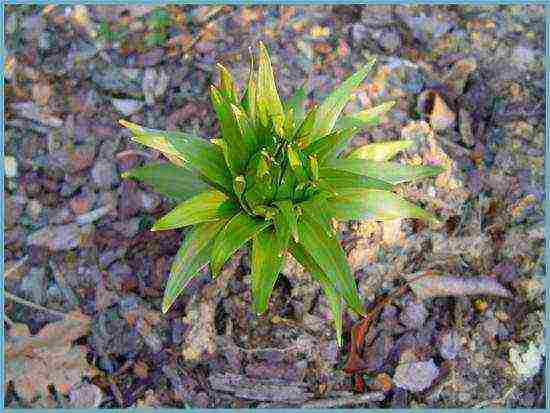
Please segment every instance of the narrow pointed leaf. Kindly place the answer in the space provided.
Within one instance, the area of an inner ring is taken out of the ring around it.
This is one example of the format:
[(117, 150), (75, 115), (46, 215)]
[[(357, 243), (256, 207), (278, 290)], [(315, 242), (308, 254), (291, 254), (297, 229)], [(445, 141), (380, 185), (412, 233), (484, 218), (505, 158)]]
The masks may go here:
[(287, 225), (290, 230), (293, 237), (296, 242), (299, 240), (297, 224), (297, 215), (294, 209), (292, 201), (288, 200), (279, 200), (274, 203), (281, 213), (282, 218), (286, 221)]
[(241, 105), (247, 113), (251, 123), (254, 127), (257, 123), (257, 102), (256, 104), (257, 96), (257, 75), (254, 69), (254, 57), (252, 52), (250, 52), (250, 72), (246, 90), (242, 100)]
[(200, 179), (197, 173), (193, 172), (188, 169), (168, 163), (153, 163), (144, 166), (131, 169), (121, 174), (125, 178), (131, 178), (139, 180), (153, 187), (157, 192), (175, 199), (180, 202), (208, 189), (209, 185)]
[(321, 137), (330, 133), (333, 129), (341, 113), (345, 106), (352, 97), (355, 91), (365, 78), (375, 62), (374, 58), (365, 66), (347, 79), (328, 96), (319, 108), (316, 118), (313, 134), (314, 137)]
[(271, 121), (280, 137), (283, 135), (284, 119), (283, 107), (276, 88), (274, 76), (270, 60), (265, 46), (261, 41), (259, 46), (260, 50), (257, 92), (257, 108), (260, 121), (266, 127)]
[(237, 205), (222, 192), (215, 190), (207, 190), (181, 203), (169, 213), (157, 221), (154, 225), (151, 230), (166, 230), (178, 228), (203, 222), (214, 221), (233, 216), (239, 209)]
[(395, 105), (395, 101), (390, 101), (374, 107), (346, 116), (345, 116), (338, 120), (335, 127), (338, 129), (341, 129), (353, 127), (362, 128), (373, 125), (377, 125), (380, 121), (380, 117), (391, 109)]
[(305, 105), (307, 98), (307, 90), (306, 81), (302, 86), (298, 88), (292, 97), (287, 101), (286, 105), (287, 112), (292, 109), (295, 124), (299, 124), (303, 119), (305, 115)]
[(316, 281), (320, 283), (329, 302), (336, 331), (336, 338), (338, 346), (342, 347), (343, 316), (342, 318), (343, 309), (343, 305), (341, 296), (338, 292), (332, 285), (329, 279), (311, 256), (301, 244), (293, 242), (289, 246), (289, 250), (292, 255)]
[(336, 237), (329, 237), (325, 230), (318, 225), (308, 214), (304, 213), (298, 222), (298, 227), (300, 242), (310, 254), (348, 304), (352, 308), (361, 315), (366, 314), (357, 291), (354, 277), (344, 252)]
[(259, 315), (266, 311), (271, 293), (283, 265), (284, 257), (284, 253), (287, 248), (290, 235), (290, 231), (285, 220), (279, 220), (278, 225), (274, 228), (270, 228), (256, 234), (252, 239), (251, 266), (253, 307), (256, 314)]
[(398, 140), (396, 141), (392, 141), (377, 143), (373, 143), (362, 146), (352, 151), (346, 158), (349, 159), (362, 159), (374, 161), (388, 161), (400, 152), (410, 148), (415, 142), (411, 140)]
[(243, 173), (249, 158), (249, 149), (244, 143), (242, 134), (233, 111), (230, 104), (214, 86), (211, 86), (211, 100), (219, 120), (222, 138), (226, 145), (224, 154), (226, 159), (227, 165), (233, 176), (237, 176)]
[(218, 235), (215, 241), (212, 252), (211, 268), (213, 276), (217, 277), (227, 259), (243, 245), (255, 235), (262, 231), (272, 224), (270, 221), (255, 219), (250, 216), (245, 212), (241, 211), (232, 218)]
[(175, 258), (172, 265), (169, 279), (164, 294), (162, 305), (162, 312), (166, 314), (177, 298), (184, 290), (189, 282), (196, 276), (200, 269), (210, 262), (210, 257), (214, 240), (218, 233), (226, 225), (227, 220), (220, 220), (213, 222), (208, 222), (199, 224), (188, 233)]
[(322, 165), (329, 160), (335, 159), (345, 147), (357, 129), (353, 128), (335, 131), (324, 137), (315, 141), (304, 149), (304, 153), (308, 156), (312, 155), (316, 155), (319, 162)]
[(361, 159), (336, 159), (329, 162), (327, 166), (352, 173), (363, 175), (386, 182), (390, 184), (395, 185), (402, 183), (414, 181), (425, 178), (435, 177), (445, 170), (439, 166), (412, 166), (389, 162), (379, 162)]
[(237, 104), (237, 90), (236, 85), (231, 75), (227, 69), (219, 63), (217, 65), (220, 75), (220, 85), (219, 89), (223, 97), (229, 102), (233, 104)]
[(293, 140), (297, 143), (300, 148), (305, 148), (310, 144), (311, 140), (311, 134), (312, 134), (315, 121), (317, 114), (318, 108), (317, 104), (311, 108), (302, 122), (298, 128), (294, 136)]
[(142, 126), (120, 119), (119, 123), (131, 131), (133, 134), (132, 140), (133, 140), (151, 148), (159, 151), (169, 158), (170, 161), (179, 166), (183, 166), (187, 159), (171, 144), (167, 138), (168, 133), (172, 135), (174, 140), (183, 139), (180, 133), (176, 132), (170, 132), (151, 129), (142, 127)]
[(231, 109), (241, 136), (243, 143), (246, 147), (247, 156), (256, 152), (258, 148), (258, 144), (253, 125), (244, 111), (238, 107), (232, 104)]
[(198, 172), (210, 182), (230, 192), (232, 187), (232, 179), (227, 169), (221, 148), (206, 140), (184, 133), (158, 130), (146, 128), (139, 125), (121, 120), (120, 123), (131, 130), (134, 135), (134, 139), (142, 144), (162, 152), (173, 162), (177, 159), (181, 161), (181, 165)]
[(336, 192), (343, 189), (362, 188), (369, 189), (392, 190), (394, 186), (383, 181), (365, 176), (327, 167), (323, 168), (320, 168), (319, 175), (319, 185), (321, 189), (326, 190), (332, 189)]
[(424, 220), (438, 222), (437, 218), (432, 214), (414, 204), (399, 197), (393, 193), (388, 191), (364, 189), (350, 189), (340, 191), (338, 196), (329, 198), (327, 202), (328, 206), (329, 214), (338, 220), (351, 220), (374, 219), (382, 221), (403, 218), (415, 218)]

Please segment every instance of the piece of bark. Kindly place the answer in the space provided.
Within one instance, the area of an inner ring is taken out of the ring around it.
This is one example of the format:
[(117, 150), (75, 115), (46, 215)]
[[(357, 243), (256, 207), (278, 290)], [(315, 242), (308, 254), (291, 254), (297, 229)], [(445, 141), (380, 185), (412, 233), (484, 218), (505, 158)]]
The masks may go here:
[(372, 402), (377, 402), (381, 401), (385, 399), (384, 393), (380, 392), (372, 392), (358, 395), (336, 398), (332, 398), (317, 400), (310, 401), (301, 405), (302, 408), (331, 408), (354, 405)]
[(215, 373), (208, 377), (212, 389), (232, 393), (235, 397), (250, 400), (278, 402), (304, 402), (313, 398), (314, 394), (307, 391), (307, 385), (302, 382), (290, 382), (283, 380), (251, 379), (245, 376), (229, 373)]
[[(488, 295), (507, 298), (511, 298), (511, 293), (494, 279), (486, 276), (470, 277), (446, 276), (441, 276), (429, 274), (411, 282), (410, 286), (415, 295), (420, 299), (425, 299), (437, 297), (450, 297), (478, 295), (481, 296)], [(410, 274), (410, 277), (415, 277), (420, 273)]]

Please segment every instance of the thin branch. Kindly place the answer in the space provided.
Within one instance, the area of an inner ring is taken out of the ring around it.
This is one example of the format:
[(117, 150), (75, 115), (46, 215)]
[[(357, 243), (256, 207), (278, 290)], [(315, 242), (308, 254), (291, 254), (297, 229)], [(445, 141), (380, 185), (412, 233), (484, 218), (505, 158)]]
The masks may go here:
[(56, 316), (63, 317), (65, 317), (66, 314), (62, 312), (44, 307), (40, 305), (19, 297), (6, 291), (4, 293), (6, 298), (23, 305), (42, 311), (47, 312)]

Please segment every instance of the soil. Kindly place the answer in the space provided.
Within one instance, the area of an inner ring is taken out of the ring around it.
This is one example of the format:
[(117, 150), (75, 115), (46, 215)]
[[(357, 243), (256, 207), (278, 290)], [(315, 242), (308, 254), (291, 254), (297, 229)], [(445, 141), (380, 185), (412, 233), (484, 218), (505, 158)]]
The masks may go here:
[[(88, 408), (167, 407), (191, 408), (324, 407), (431, 408), (544, 407), (544, 132), (544, 7), (536, 5), (482, 6), (122, 6), (6, 5), (5, 10), (5, 236), (6, 407)], [(346, 222), (337, 224), (339, 237), (355, 274), (361, 296), (370, 308), (415, 275), (426, 271), (445, 276), (446, 283), (413, 288), (386, 304), (366, 332), (360, 372), (352, 376), (343, 370), (351, 350), (351, 328), (360, 320), (350, 312), (344, 318), (344, 346), (338, 349), (328, 304), (319, 287), (290, 257), (275, 288), (267, 314), (258, 318), (251, 310), (249, 257), (246, 251), (237, 254), (215, 281), (205, 268), (166, 315), (161, 314), (161, 301), (171, 262), (186, 231), (149, 231), (153, 222), (175, 205), (146, 186), (120, 177), (125, 170), (161, 158), (162, 154), (137, 145), (117, 122), (122, 118), (151, 128), (183, 130), (214, 138), (219, 128), (209, 101), (208, 86), (218, 80), (215, 62), (222, 62), (234, 75), (241, 89), (248, 75), (248, 50), (262, 40), (269, 48), (281, 97), (286, 98), (307, 79), (310, 89), (308, 104), (318, 101), (373, 56), (378, 63), (345, 110), (346, 114), (393, 99), (397, 103), (380, 124), (358, 135), (350, 145), (409, 138), (417, 143), (397, 158), (400, 163), (442, 165), (448, 170), (436, 179), (400, 186), (397, 192), (441, 217), (442, 225), (429, 225), (415, 220)]]

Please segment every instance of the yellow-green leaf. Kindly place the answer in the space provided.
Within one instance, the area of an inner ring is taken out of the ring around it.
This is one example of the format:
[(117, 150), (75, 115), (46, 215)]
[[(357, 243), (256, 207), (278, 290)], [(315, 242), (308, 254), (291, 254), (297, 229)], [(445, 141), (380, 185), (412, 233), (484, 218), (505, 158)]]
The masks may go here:
[(227, 101), (233, 104), (237, 104), (237, 90), (236, 85), (229, 71), (222, 65), (218, 62), (217, 66), (219, 70), (220, 76), (220, 85), (219, 89), (221, 93)]
[(305, 115), (305, 105), (307, 98), (307, 90), (306, 81), (302, 86), (298, 88), (294, 94), (286, 103), (287, 114), (292, 110), (293, 118), (295, 124), (300, 124), (303, 119)]
[(235, 105), (231, 104), (231, 109), (237, 125), (239, 129), (240, 133), (243, 142), (246, 147), (247, 156), (256, 152), (258, 148), (258, 142), (255, 133), (253, 125), (244, 111)]
[(343, 316), (343, 308), (342, 297), (334, 287), (329, 279), (311, 256), (301, 244), (292, 241), (289, 246), (289, 250), (292, 255), (316, 281), (320, 283), (329, 302), (330, 307), (336, 331), (336, 338), (338, 346), (342, 347)]
[(216, 221), (234, 215), (239, 209), (235, 203), (222, 192), (215, 190), (207, 190), (181, 203), (169, 213), (157, 221), (152, 228), (151, 231), (173, 229), (208, 221)]
[(317, 114), (318, 108), (317, 104), (311, 108), (298, 128), (294, 136), (293, 140), (297, 143), (300, 148), (304, 148), (308, 146), (312, 140), (311, 138), (315, 121)]
[[(344, 298), (350, 307), (360, 314), (364, 316), (365, 312), (361, 300), (358, 294), (354, 277), (342, 247), (334, 236), (330, 237), (324, 229), (305, 212), (300, 218), (298, 222), (298, 229), (300, 242), (327, 276), (332, 284), (336, 289)], [(315, 208), (311, 210), (315, 213)]]
[(213, 276), (218, 276), (223, 266), (229, 257), (239, 249), (243, 245), (255, 235), (269, 227), (272, 223), (266, 220), (253, 218), (245, 212), (241, 211), (232, 218), (218, 235), (213, 246), (211, 263), (210, 263)]
[(147, 128), (120, 119), (120, 123), (131, 130), (134, 135), (134, 139), (142, 144), (162, 152), (173, 162), (180, 166), (184, 166), (199, 173), (206, 178), (209, 182), (230, 193), (232, 190), (232, 178), (227, 168), (221, 148), (206, 140), (185, 133), (168, 131), (164, 131)]
[(120, 118), (119, 123), (131, 131), (133, 135), (132, 140), (133, 140), (151, 148), (159, 151), (169, 158), (171, 162), (179, 166), (183, 166), (187, 160), (170, 142), (167, 137), (169, 135), (173, 135), (173, 139), (176, 140), (183, 139), (182, 134), (175, 132), (161, 131), (143, 127)]
[(279, 209), (282, 219), (286, 221), (287, 225), (290, 230), (293, 237), (296, 242), (299, 240), (297, 224), (297, 216), (294, 207), (293, 203), (289, 200), (280, 200), (273, 203)]
[(250, 72), (246, 90), (243, 98), (240, 105), (244, 108), (247, 113), (251, 123), (254, 128), (257, 123), (257, 106), (256, 102), (257, 96), (257, 75), (254, 69), (254, 59), (253, 54), (254, 53), (250, 52)]
[(395, 101), (390, 101), (371, 108), (366, 109), (362, 111), (346, 116), (345, 116), (338, 120), (335, 127), (338, 129), (341, 129), (353, 127), (362, 128), (373, 125), (377, 125), (380, 121), (380, 116), (387, 112), (395, 105)]
[(386, 182), (390, 184), (395, 185), (402, 183), (414, 181), (439, 175), (444, 169), (439, 166), (413, 166), (390, 162), (380, 162), (361, 159), (335, 159), (329, 162), (327, 166), (352, 173), (363, 175)]
[(388, 161), (400, 152), (409, 148), (413, 145), (414, 141), (410, 140), (395, 140), (397, 141), (392, 141), (368, 144), (360, 147), (352, 151), (347, 157), (347, 159), (362, 159), (376, 161)]
[(432, 214), (412, 203), (399, 197), (395, 194), (388, 191), (368, 189), (348, 189), (339, 191), (339, 195), (332, 197), (327, 200), (329, 214), (338, 220), (352, 220), (373, 219), (382, 221), (403, 218), (415, 218), (424, 220), (438, 222), (437, 218)]
[(244, 172), (250, 155), (250, 151), (248, 147), (245, 143), (235, 115), (230, 104), (214, 86), (211, 86), (211, 100), (218, 117), (223, 141), (226, 143), (224, 154), (226, 159), (227, 165), (233, 176), (238, 176)]
[(311, 155), (316, 155), (319, 162), (322, 166), (327, 161), (331, 160), (337, 157), (344, 148), (357, 129), (355, 128), (349, 128), (351, 129), (339, 130), (333, 132), (322, 138), (315, 141), (304, 149), (304, 154), (308, 156)]
[(228, 219), (212, 222), (207, 222), (199, 224), (188, 233), (175, 258), (172, 264), (169, 279), (164, 294), (162, 305), (162, 312), (166, 314), (177, 298), (184, 290), (188, 284), (197, 274), (201, 268), (209, 263), (213, 244), (216, 236), (226, 223)]
[(260, 52), (258, 74), (257, 97), (257, 109), (259, 118), (262, 125), (267, 126), (272, 122), (278, 135), (283, 137), (284, 129), (284, 123), (285, 119), (283, 107), (277, 91), (273, 71), (268, 53), (264, 44), (261, 41), (259, 45)]
[(337, 120), (348, 101), (352, 98), (355, 91), (365, 78), (375, 63), (373, 58), (368, 64), (347, 79), (327, 97), (319, 108), (312, 134), (314, 140), (322, 137), (332, 132)]
[(330, 192), (337, 192), (343, 189), (359, 188), (389, 190), (393, 189), (393, 185), (387, 183), (382, 181), (365, 176), (352, 173), (328, 167), (322, 167), (319, 172), (319, 185), (320, 189), (327, 190)]
[(179, 201), (182, 201), (209, 189), (209, 185), (200, 179), (198, 174), (186, 168), (177, 166), (169, 163), (154, 163), (131, 169), (121, 174), (125, 178), (131, 178), (139, 180), (153, 187), (157, 192), (175, 199)]
[(252, 288), (253, 307), (256, 314), (259, 315), (266, 311), (269, 299), (276, 281), (283, 265), (284, 253), (287, 249), (290, 232), (286, 226), (286, 221), (281, 221), (279, 226), (275, 228), (269, 228), (254, 235), (252, 239), (251, 264)]

